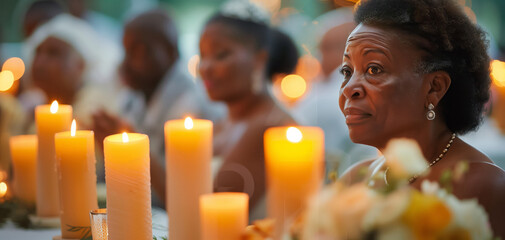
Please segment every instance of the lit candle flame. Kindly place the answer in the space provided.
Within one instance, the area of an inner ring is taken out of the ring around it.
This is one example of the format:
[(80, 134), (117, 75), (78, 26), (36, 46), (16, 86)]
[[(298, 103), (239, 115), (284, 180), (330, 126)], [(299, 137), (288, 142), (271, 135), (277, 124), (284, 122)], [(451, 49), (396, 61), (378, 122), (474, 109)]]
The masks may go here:
[(58, 111), (58, 106), (59, 108), (58, 102), (55, 100), (54, 100), (51, 105), (50, 107), (50, 111), (53, 115), (54, 114)]
[(5, 182), (0, 182), (0, 198), (4, 197), (6, 195), (7, 191), (7, 186)]
[(294, 127), (289, 127), (286, 132), (286, 136), (288, 140), (289, 141), (293, 143), (297, 143), (301, 141), (303, 136), (301, 132), (298, 128)]
[(126, 142), (124, 143), (129, 142), (129, 140), (128, 136), (126, 132), (123, 132), (122, 137), (123, 142)]
[(187, 117), (184, 122), (184, 125), (187, 130), (188, 128), (188, 130), (193, 128), (193, 120), (189, 117)]
[(76, 133), (76, 122), (74, 118), (71, 125), (71, 136), (74, 137)]

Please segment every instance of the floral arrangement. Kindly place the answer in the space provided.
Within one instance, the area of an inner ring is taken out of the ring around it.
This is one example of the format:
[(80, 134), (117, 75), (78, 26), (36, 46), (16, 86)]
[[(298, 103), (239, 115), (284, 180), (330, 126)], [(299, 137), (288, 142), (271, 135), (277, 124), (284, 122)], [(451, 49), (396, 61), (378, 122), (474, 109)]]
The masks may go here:
[[(338, 181), (324, 189), (314, 200), (309, 208), (299, 220), (295, 220), (290, 233), (286, 233), (286, 239), (327, 240), (352, 239), (487, 239), (492, 240), (493, 236), (486, 213), (476, 200), (460, 200), (450, 193), (450, 188), (446, 188), (447, 178), (454, 179), (460, 178), (468, 168), (468, 164), (462, 163), (450, 172), (442, 174), (441, 184), (427, 181), (422, 182), (420, 191), (413, 188), (409, 185), (409, 178), (420, 175), (429, 169), (416, 142), (412, 140), (400, 139), (389, 143), (385, 152), (388, 185), (370, 187), (372, 182), (386, 179), (384, 171), (377, 174), (370, 181), (347, 186)], [(255, 226), (249, 226), (244, 239), (269, 239), (273, 231), (267, 226)]]

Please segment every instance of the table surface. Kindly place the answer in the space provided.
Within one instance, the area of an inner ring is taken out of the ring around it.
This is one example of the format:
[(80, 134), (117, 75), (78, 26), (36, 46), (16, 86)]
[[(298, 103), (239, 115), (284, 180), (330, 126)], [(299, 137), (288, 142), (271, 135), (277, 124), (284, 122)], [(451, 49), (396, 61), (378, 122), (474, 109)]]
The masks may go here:
[[(11, 222), (9, 222), (0, 229), (0, 240), (52, 240), (53, 236), (61, 235), (60, 228), (48, 229), (24, 229), (18, 228)], [(167, 237), (168, 233), (168, 220), (166, 212), (164, 210), (157, 208), (152, 208), (153, 228), (153, 235), (159, 238), (163, 237)]]

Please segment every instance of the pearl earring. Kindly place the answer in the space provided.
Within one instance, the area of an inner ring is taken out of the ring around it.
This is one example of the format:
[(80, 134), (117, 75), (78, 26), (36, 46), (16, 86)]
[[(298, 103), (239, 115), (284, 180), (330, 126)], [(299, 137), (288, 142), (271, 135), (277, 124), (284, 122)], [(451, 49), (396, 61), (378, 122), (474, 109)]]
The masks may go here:
[(435, 119), (436, 115), (435, 111), (433, 110), (434, 108), (434, 106), (431, 102), (428, 107), (428, 113), (427, 111), (426, 117), (429, 121), (430, 119), (430, 121)]

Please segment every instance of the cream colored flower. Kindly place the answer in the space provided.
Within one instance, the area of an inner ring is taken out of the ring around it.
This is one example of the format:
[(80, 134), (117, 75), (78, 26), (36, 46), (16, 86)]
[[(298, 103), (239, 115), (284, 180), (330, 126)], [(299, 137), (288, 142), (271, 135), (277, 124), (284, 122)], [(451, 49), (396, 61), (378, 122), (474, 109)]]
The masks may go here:
[(436, 195), (439, 193), (440, 189), (439, 185), (437, 182), (433, 182), (428, 180), (424, 180), (421, 184), (421, 191), (425, 194), (432, 195)]
[(488, 217), (483, 207), (479, 205), (476, 199), (464, 200), (459, 200), (452, 195), (446, 195), (445, 200), (454, 215), (453, 222), (450, 227), (454, 229), (463, 229), (467, 230), (470, 234), (472, 239), (476, 240), (479, 239), (492, 239), (492, 233), (489, 222)]
[(409, 139), (392, 139), (387, 145), (384, 155), (386, 159), (386, 164), (389, 168), (389, 172), (394, 177), (401, 179), (406, 179), (415, 175), (419, 175), (428, 169), (428, 165), (416, 141)]
[(363, 234), (362, 223), (364, 217), (373, 205), (377, 196), (375, 192), (363, 184), (357, 184), (347, 188), (342, 189), (333, 187), (323, 192), (320, 197), (310, 209), (308, 215), (307, 223), (305, 227), (302, 239), (357, 239)]
[(400, 218), (410, 202), (411, 191), (409, 187), (405, 188), (402, 188), (392, 193), (385, 196), (379, 196), (375, 198), (376, 200), (366, 215), (363, 220), (362, 226), (365, 231), (369, 231), (380, 228), (385, 227), (399, 221)]

